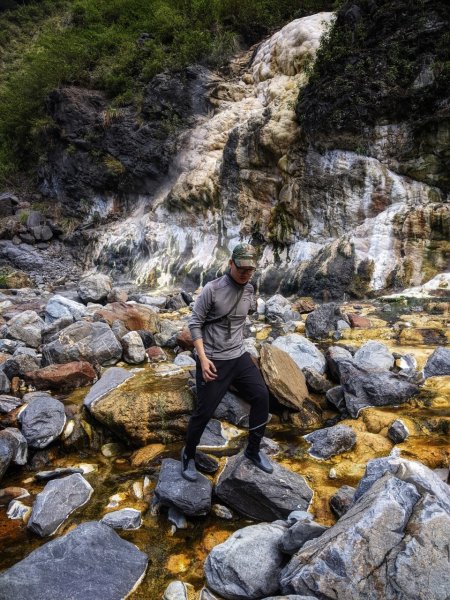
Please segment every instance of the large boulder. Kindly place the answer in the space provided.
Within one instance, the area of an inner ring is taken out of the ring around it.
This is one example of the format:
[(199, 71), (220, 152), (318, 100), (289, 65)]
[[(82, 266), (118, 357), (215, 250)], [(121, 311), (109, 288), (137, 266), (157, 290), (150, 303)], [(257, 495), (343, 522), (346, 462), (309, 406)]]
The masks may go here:
[(60, 295), (54, 295), (48, 302), (45, 308), (45, 322), (49, 325), (63, 318), (72, 319), (76, 321), (81, 319), (88, 314), (86, 307), (82, 304)]
[(326, 366), (326, 361), (324, 355), (316, 347), (312, 342), (301, 335), (293, 333), (276, 338), (272, 345), (282, 350), (288, 354), (298, 366), (301, 370), (305, 367), (312, 367), (321, 374), (324, 374)]
[(216, 485), (215, 492), (218, 498), (244, 516), (263, 521), (273, 521), (274, 519), (285, 518), (294, 510), (298, 508), (306, 511), (312, 498), (312, 492), (303, 477), (284, 468), (276, 462), (272, 462), (273, 468), (273, 474), (268, 474), (254, 466), (252, 462), (245, 457), (242, 452), (235, 456), (228, 459), (225, 467), (219, 477)]
[(286, 526), (280, 522), (252, 525), (239, 530), (234, 533), (224, 542), (214, 547), (205, 561), (205, 577), (209, 588), (220, 595), (220, 597), (229, 600), (244, 600), (261, 598), (267, 595), (276, 593), (279, 588), (278, 580), (285, 559), (280, 549), (280, 542), (286, 530)]
[(423, 370), (425, 378), (436, 376), (443, 376), (450, 375), (450, 349), (442, 347), (437, 347), (428, 359)]
[(310, 399), (304, 375), (292, 358), (287, 353), (280, 349), (270, 345), (266, 344), (261, 347), (260, 356), (260, 363), (262, 372), (267, 385), (272, 394), (284, 405), (301, 413), (301, 419), (305, 423), (305, 427), (317, 426), (320, 422), (321, 409)]
[(88, 408), (90, 408), (92, 404), (113, 390), (117, 388), (126, 381), (134, 376), (134, 374), (127, 370), (119, 367), (112, 367), (107, 370), (104, 373), (98, 381), (94, 384), (85, 397), (83, 403)]
[(37, 390), (45, 390), (47, 389), (61, 391), (66, 391), (85, 386), (94, 382), (97, 376), (95, 371), (91, 365), (85, 361), (76, 361), (63, 364), (54, 364), (37, 370), (26, 372), (23, 377), (26, 383), (31, 383)]
[(104, 321), (111, 326), (116, 320), (121, 321), (125, 326), (128, 331), (133, 331), (146, 330), (153, 334), (158, 331), (159, 316), (151, 307), (142, 305), (122, 302), (114, 302), (106, 305), (104, 308), (96, 310), (94, 314), (94, 318)]
[(40, 449), (45, 448), (61, 434), (64, 428), (66, 421), (64, 406), (60, 401), (45, 393), (38, 393), (31, 401), (20, 414), (19, 418), (21, 423), (22, 433), (27, 441), (28, 445), (33, 448)]
[(338, 367), (347, 411), (353, 418), (357, 417), (361, 409), (371, 406), (399, 405), (405, 403), (413, 396), (418, 393), (419, 389), (417, 385), (409, 382), (402, 377), (389, 371), (367, 371), (349, 361), (339, 361)]
[(189, 516), (198, 516), (208, 514), (211, 508), (212, 485), (208, 478), (199, 473), (197, 480), (193, 482), (184, 479), (181, 474), (181, 463), (173, 459), (164, 459), (161, 464), (161, 468), (157, 484), (155, 490), (155, 495), (161, 504), (168, 507), (174, 507), (182, 513)]
[(353, 359), (357, 365), (366, 370), (388, 370), (393, 367), (395, 360), (393, 355), (385, 345), (379, 342), (373, 341), (368, 341), (355, 352)]
[(79, 282), (77, 292), (79, 297), (84, 303), (93, 302), (101, 302), (106, 299), (112, 288), (112, 281), (110, 277), (103, 274), (97, 273), (82, 278)]
[(448, 486), (439, 480), (433, 472), (422, 465), (405, 460), (390, 458), (371, 462), (371, 473), (366, 473), (361, 482), (353, 505), (336, 524), (318, 538), (308, 543), (295, 555), (284, 569), (280, 579), (283, 593), (313, 594), (322, 598), (362, 600), (382, 597), (391, 600), (403, 600), (407, 598), (426, 598), (430, 600), (442, 600), (447, 597), (450, 586), (450, 571), (448, 567), (448, 541), (450, 534), (450, 495)]
[(90, 363), (98, 363), (103, 366), (114, 364), (120, 360), (122, 353), (122, 347), (107, 324), (100, 322), (90, 323), (81, 321), (72, 324), (59, 333), (56, 340), (47, 344), (42, 347), (43, 358), (47, 365), (55, 363), (65, 363), (84, 360)]
[(192, 394), (187, 385), (189, 374), (180, 369), (173, 374), (164, 375), (147, 371), (136, 373), (134, 377), (118, 388), (112, 390), (90, 404), (90, 411), (96, 418), (119, 436), (137, 446), (143, 446), (155, 442), (167, 443), (184, 439), (189, 415), (193, 407)]
[(321, 339), (330, 337), (337, 328), (338, 321), (342, 320), (348, 323), (348, 318), (343, 314), (338, 306), (333, 303), (319, 305), (316, 309), (307, 316), (305, 323), (306, 332), (307, 336), (313, 339)]
[(41, 345), (41, 333), (45, 325), (44, 321), (41, 318), (34, 310), (26, 310), (21, 313), (11, 318), (8, 324), (8, 335), (14, 339), (23, 341), (28, 347), (37, 348)]
[(129, 595), (143, 577), (147, 566), (148, 558), (146, 554), (138, 550), (135, 545), (122, 539), (109, 526), (96, 522), (86, 522), (64, 536), (51, 541), (33, 551), (24, 559), (0, 574), (0, 597), (27, 600), (41, 600), (45, 598), (80, 600), (98, 600), (102, 598), (110, 600), (121, 600)]
[(27, 524), (27, 528), (39, 535), (43, 537), (53, 534), (72, 512), (84, 505), (90, 498), (94, 490), (81, 474), (76, 473), (62, 478), (52, 480), (47, 483), (43, 491), (38, 494), (32, 508), (31, 515)]
[(314, 457), (323, 459), (327, 459), (333, 456), (351, 450), (356, 442), (356, 435), (352, 428), (346, 425), (335, 425), (335, 426), (314, 431), (303, 438), (312, 445), (308, 452)]

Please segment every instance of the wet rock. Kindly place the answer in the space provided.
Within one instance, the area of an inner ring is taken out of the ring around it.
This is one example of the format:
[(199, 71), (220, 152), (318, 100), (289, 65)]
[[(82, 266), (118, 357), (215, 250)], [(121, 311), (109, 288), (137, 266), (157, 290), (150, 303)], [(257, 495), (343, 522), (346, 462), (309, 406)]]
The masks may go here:
[(35, 474), (36, 481), (48, 481), (69, 475), (76, 474), (83, 474), (84, 470), (80, 468), (70, 467), (57, 468), (52, 470), (45, 471), (41, 471)]
[(187, 529), (188, 525), (187, 520), (184, 514), (172, 506), (168, 510), (168, 518), (169, 522), (173, 524), (177, 529)]
[(297, 520), (284, 534), (280, 542), (280, 548), (284, 553), (292, 555), (298, 551), (303, 546), (306, 541), (316, 538), (323, 534), (328, 528), (315, 522), (311, 514), (305, 513), (304, 517)]
[(262, 521), (272, 521), (279, 518), (286, 518), (293, 510), (298, 509), (306, 510), (312, 498), (312, 492), (303, 477), (284, 468), (276, 462), (272, 462), (274, 470), (272, 474), (267, 474), (256, 467), (240, 452), (239, 454), (228, 459), (225, 467), (219, 477), (215, 490), (217, 497), (232, 509), (245, 516)]
[(214, 448), (221, 448), (226, 446), (228, 442), (224, 435), (220, 421), (215, 419), (211, 419), (206, 426), (199, 443), (199, 447)]
[(325, 376), (320, 374), (317, 370), (312, 367), (304, 367), (303, 371), (308, 389), (313, 392), (318, 393), (325, 393), (333, 387), (333, 385)]
[(94, 384), (85, 397), (83, 403), (87, 408), (91, 408), (94, 403), (129, 379), (135, 375), (128, 370), (118, 367), (112, 367), (105, 371), (105, 372), (99, 380)]
[(174, 361), (174, 365), (175, 363), (177, 366), (186, 367), (195, 367), (196, 363), (195, 359), (191, 356), (187, 354), (179, 354), (175, 357)]
[(288, 354), (298, 366), (301, 370), (305, 367), (314, 367), (320, 374), (324, 374), (326, 366), (325, 356), (318, 350), (314, 344), (303, 336), (294, 333), (279, 337), (273, 342), (273, 346), (282, 350)]
[(103, 597), (112, 600), (120, 600), (128, 595), (143, 577), (147, 566), (148, 558), (146, 554), (138, 550), (135, 545), (120, 538), (109, 526), (96, 522), (88, 522), (80, 525), (69, 533), (47, 543), (30, 553), (26, 558), (0, 574), (0, 597), (9, 598), (19, 598), (23, 600), (36, 600), (42, 596), (42, 590), (46, 590), (47, 597), (60, 598), (70, 598), (74, 600), (98, 600)]
[(82, 304), (60, 295), (54, 295), (48, 302), (45, 308), (45, 323), (49, 325), (61, 319), (69, 319), (71, 318), (76, 321), (81, 319), (88, 314), (86, 307)]
[(8, 378), (11, 380), (13, 377), (18, 376), (23, 378), (26, 372), (30, 371), (34, 371), (40, 367), (41, 363), (41, 358), (35, 355), (23, 354), (15, 354), (13, 357), (5, 361), (0, 367)]
[(201, 471), (210, 474), (216, 473), (219, 468), (219, 462), (207, 454), (199, 450), (197, 450), (195, 454), (195, 464), (197, 469)]
[(21, 520), (26, 523), (30, 514), (32, 509), (28, 506), (23, 503), (19, 500), (12, 500), (9, 505), (6, 514), (9, 519), (16, 520)]
[(142, 516), (140, 511), (132, 508), (124, 508), (119, 510), (108, 513), (101, 519), (101, 522), (114, 529), (131, 530), (140, 528), (142, 524)]
[(0, 436), (0, 481), (1, 481), (11, 462), (14, 454), (14, 450), (12, 441), (8, 437), (4, 437)]
[(405, 425), (401, 420), (397, 419), (389, 426), (387, 433), (388, 437), (396, 444), (400, 443), (407, 439), (409, 435), (409, 431)]
[(87, 304), (89, 302), (101, 302), (106, 299), (112, 288), (112, 281), (110, 277), (103, 274), (99, 273), (83, 277), (79, 283), (77, 291), (78, 295), (83, 302)]
[(292, 310), (291, 304), (284, 296), (277, 294), (269, 298), (265, 303), (265, 312), (266, 318), (270, 323), (281, 322), (286, 322), (299, 317), (298, 313)]
[(250, 405), (238, 396), (228, 390), (213, 415), (215, 419), (227, 421), (228, 422), (241, 427), (248, 427), (248, 420), (250, 409)]
[(338, 365), (341, 383), (343, 388), (346, 407), (350, 415), (355, 419), (358, 415), (360, 410), (368, 406), (375, 406), (398, 405), (406, 402), (419, 391), (418, 386), (405, 380), (400, 376), (388, 371), (367, 371), (348, 361), (340, 361)]
[(16, 316), (12, 317), (8, 323), (8, 333), (13, 338), (24, 342), (28, 347), (37, 348), (41, 345), (41, 333), (44, 326), (44, 322), (37, 313), (31, 310), (25, 310), (25, 311)]
[(27, 525), (28, 529), (43, 537), (53, 534), (71, 513), (85, 504), (90, 498), (94, 490), (81, 474), (74, 474), (63, 478), (49, 481), (46, 485), (43, 491), (38, 494), (34, 503), (31, 515)]
[(173, 506), (185, 515), (194, 516), (204, 515), (209, 513), (211, 506), (212, 484), (205, 476), (199, 474), (197, 481), (191, 482), (184, 479), (181, 474), (181, 463), (173, 459), (164, 459), (161, 464), (161, 468), (158, 481), (155, 490), (155, 495), (162, 505), (170, 507)]
[(212, 513), (219, 518), (226, 520), (233, 520), (234, 516), (231, 510), (224, 506), (219, 504), (214, 504), (212, 507)]
[(106, 322), (111, 326), (114, 321), (118, 320), (122, 322), (129, 331), (139, 331), (143, 330), (148, 331), (153, 334), (157, 331), (158, 327), (159, 318), (156, 312), (150, 307), (137, 304), (133, 304), (121, 302), (115, 302), (95, 311), (94, 318)]
[(122, 347), (107, 324), (99, 322), (92, 323), (79, 321), (69, 326), (59, 333), (56, 340), (43, 346), (42, 351), (44, 359), (47, 365), (55, 363), (65, 363), (84, 360), (90, 363), (98, 363), (104, 366), (114, 364), (122, 357)]
[(0, 371), (0, 394), (9, 394), (7, 393), (11, 391), (11, 383), (7, 376), (6, 375), (1, 369)]
[(19, 418), (21, 423), (22, 433), (27, 441), (28, 445), (33, 448), (40, 449), (44, 448), (57, 438), (63, 430), (66, 420), (64, 405), (59, 401), (47, 394), (40, 393), (40, 395), (34, 398), (25, 408), (21, 413)]
[(358, 366), (368, 371), (375, 370), (390, 370), (394, 365), (395, 360), (392, 354), (384, 344), (374, 341), (368, 341), (355, 352), (353, 360)]
[(97, 377), (96, 373), (92, 366), (86, 361), (75, 361), (63, 364), (53, 364), (38, 370), (24, 373), (23, 377), (26, 383), (31, 383), (37, 390), (47, 390), (66, 391), (85, 386), (94, 382)]
[(338, 409), (341, 414), (348, 414), (347, 408), (345, 403), (344, 388), (341, 386), (337, 386), (330, 389), (326, 394), (326, 399), (333, 405)]
[(0, 432), (0, 438), (7, 439), (9, 440), (13, 451), (12, 462), (18, 465), (24, 465), (27, 463), (28, 453), (28, 446), (27, 442), (25, 438), (17, 428), (9, 427), (1, 431)]
[(332, 456), (337, 455), (352, 449), (356, 442), (356, 435), (351, 427), (344, 425), (337, 425), (332, 427), (317, 430), (305, 436), (304, 439), (313, 445), (309, 450), (309, 454), (314, 457), (319, 458), (326, 459)]
[(165, 451), (165, 446), (162, 444), (150, 444), (141, 448), (133, 453), (131, 457), (131, 465), (134, 467), (142, 467), (146, 466)]
[(317, 308), (306, 317), (305, 325), (306, 329), (306, 334), (309, 338), (316, 339), (323, 339), (331, 336), (336, 329), (336, 325), (339, 320), (347, 321), (347, 318), (341, 312), (338, 306), (333, 303), (319, 305)]
[(442, 347), (437, 347), (428, 359), (423, 370), (425, 378), (436, 376), (441, 376), (450, 375), (450, 349)]
[(194, 589), (192, 585), (179, 581), (174, 581), (169, 584), (164, 592), (163, 596), (163, 600), (190, 600), (194, 595)]
[(345, 485), (340, 487), (336, 493), (330, 498), (330, 507), (335, 515), (339, 518), (343, 516), (349, 509), (352, 505), (355, 491), (355, 487)]
[(259, 598), (276, 593), (279, 589), (278, 579), (284, 562), (284, 556), (278, 547), (287, 527), (277, 522), (253, 525), (239, 530), (234, 533), (224, 542), (214, 547), (206, 559), (204, 568), (206, 581), (209, 588), (224, 598), (232, 600), (250, 598)]
[(321, 410), (309, 397), (308, 391), (304, 375), (292, 358), (285, 352), (281, 349), (272, 345), (265, 344), (261, 348), (261, 359), (260, 363), (262, 372), (267, 386), (272, 393), (282, 404), (298, 411), (306, 426), (317, 426), (320, 422), (320, 418)]
[(121, 342), (123, 349), (123, 358), (127, 363), (132, 364), (139, 364), (143, 362), (146, 358), (145, 350), (143, 342), (141, 337), (137, 331), (131, 331), (125, 335), (121, 338)]

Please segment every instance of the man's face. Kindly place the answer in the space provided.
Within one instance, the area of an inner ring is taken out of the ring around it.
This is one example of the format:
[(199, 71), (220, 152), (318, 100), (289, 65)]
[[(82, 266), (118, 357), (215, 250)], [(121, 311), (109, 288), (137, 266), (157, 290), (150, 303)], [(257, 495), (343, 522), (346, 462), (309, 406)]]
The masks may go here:
[(238, 283), (242, 285), (247, 283), (251, 278), (255, 272), (255, 268), (251, 267), (237, 267), (233, 260), (230, 260), (230, 274), (233, 279)]

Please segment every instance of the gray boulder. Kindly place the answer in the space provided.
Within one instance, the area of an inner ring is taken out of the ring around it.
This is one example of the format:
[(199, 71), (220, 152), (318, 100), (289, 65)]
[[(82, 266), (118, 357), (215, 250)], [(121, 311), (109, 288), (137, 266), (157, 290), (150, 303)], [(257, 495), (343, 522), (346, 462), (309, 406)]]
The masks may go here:
[(323, 339), (331, 336), (336, 329), (337, 321), (342, 320), (348, 323), (348, 318), (342, 314), (338, 306), (333, 303), (325, 304), (319, 306), (307, 316), (305, 323), (306, 334), (309, 338), (316, 339)]
[(44, 326), (44, 322), (34, 310), (26, 310), (11, 318), (8, 324), (8, 335), (14, 339), (22, 341), (28, 346), (34, 348), (38, 348), (41, 343), (41, 333)]
[(112, 367), (105, 371), (105, 372), (99, 380), (93, 385), (84, 399), (83, 403), (88, 409), (98, 400), (135, 375), (128, 370), (118, 367)]
[(355, 352), (353, 360), (358, 366), (368, 371), (375, 370), (390, 370), (394, 365), (395, 360), (393, 355), (385, 345), (379, 342), (373, 341), (368, 341)]
[(101, 522), (115, 529), (129, 530), (141, 528), (142, 523), (142, 516), (140, 511), (132, 508), (124, 508), (119, 510), (108, 513), (101, 519)]
[(329, 503), (332, 510), (335, 515), (339, 518), (347, 512), (352, 505), (355, 491), (355, 487), (345, 485), (340, 488), (337, 491), (330, 499)]
[(105, 301), (112, 288), (112, 281), (110, 277), (99, 273), (87, 276), (80, 280), (77, 291), (80, 298), (84, 303), (92, 302), (95, 303)]
[(62, 432), (66, 422), (66, 418), (63, 404), (59, 401), (48, 394), (44, 393), (39, 393), (25, 408), (20, 414), (19, 418), (21, 423), (22, 433), (27, 441), (28, 445), (33, 448), (40, 449), (44, 448), (57, 438)]
[(250, 409), (250, 405), (238, 396), (228, 390), (213, 415), (215, 419), (227, 421), (228, 422), (241, 427), (248, 427), (248, 421)]
[(0, 438), (9, 439), (13, 450), (12, 462), (18, 465), (24, 465), (27, 463), (28, 453), (28, 447), (27, 442), (25, 438), (17, 428), (9, 427), (0, 432)]
[(387, 434), (390, 439), (396, 444), (400, 443), (407, 439), (409, 435), (409, 432), (405, 424), (399, 419), (392, 422), (388, 429)]
[(138, 364), (142, 363), (146, 359), (146, 355), (144, 345), (142, 341), (141, 337), (138, 332), (134, 331), (130, 331), (121, 338), (120, 342), (122, 346), (123, 350), (123, 358), (127, 363), (132, 364)]
[(72, 512), (87, 503), (93, 493), (93, 489), (81, 474), (73, 474), (66, 477), (49, 481), (46, 485), (43, 491), (38, 494), (34, 503), (29, 521), (28, 520), (27, 528), (42, 537), (53, 534)]
[(309, 450), (309, 454), (314, 457), (319, 458), (326, 459), (350, 450), (356, 444), (356, 435), (351, 427), (344, 425), (335, 425), (335, 426), (314, 431), (304, 436), (305, 440), (312, 444)]
[(442, 347), (437, 347), (428, 359), (423, 370), (425, 378), (436, 376), (441, 376), (450, 375), (450, 349)]
[(4, 414), (8, 413), (17, 408), (23, 404), (23, 400), (20, 399), (13, 396), (5, 395), (0, 395), (0, 414)]
[(76, 321), (81, 319), (88, 314), (86, 307), (82, 304), (60, 295), (54, 295), (48, 302), (45, 308), (45, 324), (51, 324), (62, 318), (71, 318)]
[(326, 361), (324, 355), (316, 347), (312, 342), (301, 335), (293, 333), (276, 338), (272, 345), (286, 352), (296, 363), (300, 369), (307, 367), (311, 367), (321, 374), (324, 374), (326, 366)]
[(272, 463), (274, 469), (272, 474), (268, 474), (257, 468), (243, 453), (239, 454), (228, 459), (225, 467), (219, 477), (215, 489), (215, 493), (219, 499), (242, 515), (261, 521), (272, 521), (279, 518), (285, 518), (294, 510), (299, 508), (303, 510), (307, 509), (312, 498), (312, 492), (303, 477), (284, 468), (276, 462)]
[(46, 365), (57, 363), (60, 364), (75, 361), (80, 361), (84, 360), (91, 363), (98, 363), (104, 366), (115, 364), (122, 357), (122, 347), (111, 330), (108, 324), (101, 322), (96, 322), (92, 323), (80, 321), (73, 324), (66, 328), (58, 334), (57, 339), (43, 346), (42, 351), (44, 361)]
[(280, 542), (280, 549), (285, 553), (291, 555), (295, 553), (308, 541), (316, 538), (322, 535), (328, 528), (315, 522), (311, 514), (305, 513), (304, 517), (297, 520), (284, 534)]
[(346, 349), (342, 347), (338, 346), (332, 346), (327, 349), (325, 356), (328, 369), (331, 377), (334, 381), (339, 382), (339, 378), (338, 363), (343, 360), (352, 361), (353, 357), (351, 353)]
[(361, 409), (371, 406), (399, 405), (405, 403), (413, 396), (418, 393), (419, 389), (417, 385), (409, 382), (400, 376), (389, 371), (367, 371), (348, 361), (340, 361), (338, 365), (341, 383), (344, 392), (345, 404), (349, 413), (353, 418), (357, 417)]
[(206, 559), (204, 568), (206, 581), (209, 588), (226, 600), (243, 600), (260, 598), (278, 592), (279, 588), (278, 579), (285, 559), (283, 554), (280, 550), (280, 542), (286, 530), (286, 526), (281, 522), (256, 524), (234, 532), (225, 542), (214, 547)]
[(270, 323), (285, 322), (299, 318), (299, 313), (292, 310), (292, 307), (290, 302), (280, 294), (276, 294), (270, 298), (265, 303), (265, 312), (266, 318)]
[(191, 516), (204, 515), (209, 513), (211, 506), (212, 484), (205, 476), (199, 474), (197, 481), (191, 482), (184, 479), (181, 474), (181, 463), (173, 459), (164, 459), (161, 464), (161, 468), (158, 481), (155, 490), (155, 495), (162, 505), (170, 507), (173, 506), (179, 510), (184, 514)]
[(19, 199), (14, 195), (8, 192), (3, 192), (0, 196), (0, 218), (11, 216), (16, 212), (19, 203)]
[(88, 522), (80, 525), (69, 533), (47, 543), (30, 553), (26, 558), (0, 574), (0, 597), (27, 600), (63, 599), (80, 600), (121, 600), (129, 595), (142, 578), (146, 570), (148, 558), (144, 552), (139, 551), (135, 545), (120, 538), (110, 527), (98, 522)]

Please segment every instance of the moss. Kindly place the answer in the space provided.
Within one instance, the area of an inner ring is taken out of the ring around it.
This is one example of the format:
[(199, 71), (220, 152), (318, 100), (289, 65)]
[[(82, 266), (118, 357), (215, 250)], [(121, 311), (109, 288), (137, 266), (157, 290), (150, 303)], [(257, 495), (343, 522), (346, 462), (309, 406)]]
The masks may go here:
[(349, 287), (349, 292), (357, 298), (363, 298), (371, 291), (370, 284), (374, 271), (375, 265), (374, 261), (370, 259), (366, 259), (360, 262)]
[(293, 235), (295, 231), (295, 221), (293, 216), (289, 212), (287, 205), (281, 202), (272, 208), (268, 225), (269, 239), (272, 244), (280, 246), (284, 246), (292, 242)]

